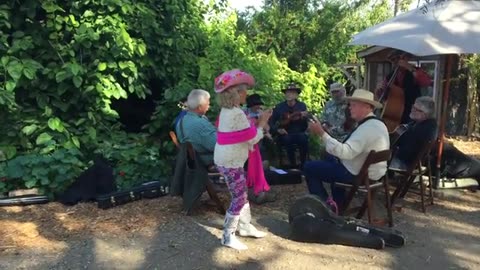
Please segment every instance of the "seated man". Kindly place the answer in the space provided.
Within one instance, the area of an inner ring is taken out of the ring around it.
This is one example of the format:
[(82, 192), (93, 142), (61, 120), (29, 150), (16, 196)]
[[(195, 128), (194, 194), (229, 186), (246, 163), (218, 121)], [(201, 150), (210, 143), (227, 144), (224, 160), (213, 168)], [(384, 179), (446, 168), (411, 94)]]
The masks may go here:
[(205, 115), (209, 108), (210, 104), (210, 95), (206, 90), (196, 89), (191, 91), (188, 96), (186, 104), (187, 106), (187, 113), (179, 120), (175, 131), (180, 142), (181, 143), (190, 142), (200, 157), (201, 161), (206, 165), (213, 164), (213, 153), (216, 142), (216, 130), (213, 124), (209, 122)]
[(306, 131), (308, 127), (307, 116), (308, 116), (306, 104), (297, 100), (298, 96), (301, 92), (301, 89), (293, 83), (292, 83), (287, 86), (287, 88), (282, 90), (284, 92), (286, 101), (280, 103), (274, 108), (272, 116), (269, 123), (272, 132), (278, 134), (278, 140), (280, 144), (286, 148), (289, 162), (292, 167), (296, 167), (295, 152), (295, 147), (299, 147), (301, 167), (305, 162), (308, 150), (308, 138)]
[(345, 138), (352, 129), (354, 124), (350, 117), (347, 100), (345, 100), (346, 90), (342, 84), (338, 83), (334, 83), (330, 85), (330, 92), (332, 99), (327, 102), (320, 117), (320, 120), (323, 124), (326, 131), (334, 138), (341, 141)]
[[(320, 136), (325, 143), (327, 152), (331, 155), (326, 161), (315, 161), (307, 162), (304, 169), (305, 176), (310, 193), (317, 195), (328, 204), (332, 207), (334, 211), (338, 211), (337, 203), (341, 205), (344, 201), (345, 189), (333, 185), (334, 182), (351, 183), (359, 172), (365, 161), (370, 151), (381, 151), (390, 149), (389, 135), (385, 124), (374, 116), (373, 112), (375, 108), (379, 108), (383, 106), (374, 100), (373, 93), (362, 89), (356, 89), (352, 96), (346, 98), (350, 104), (350, 110), (351, 116), (358, 124), (356, 128), (345, 139), (343, 143), (333, 138), (323, 130), (321, 123), (317, 122), (310, 123), (310, 130), (312, 134)], [(378, 180), (385, 175), (387, 168), (386, 161), (369, 166), (369, 177), (373, 180)], [(323, 181), (332, 185), (332, 197), (329, 197), (326, 190), (323, 185)]]
[(436, 139), (437, 137), (437, 122), (435, 118), (435, 103), (432, 97), (424, 96), (416, 99), (409, 116), (413, 121), (406, 126), (406, 131), (397, 138), (395, 143), (392, 146), (392, 150), (394, 150), (394, 154), (389, 169), (405, 171), (415, 160), (420, 151), (425, 147), (425, 144)]

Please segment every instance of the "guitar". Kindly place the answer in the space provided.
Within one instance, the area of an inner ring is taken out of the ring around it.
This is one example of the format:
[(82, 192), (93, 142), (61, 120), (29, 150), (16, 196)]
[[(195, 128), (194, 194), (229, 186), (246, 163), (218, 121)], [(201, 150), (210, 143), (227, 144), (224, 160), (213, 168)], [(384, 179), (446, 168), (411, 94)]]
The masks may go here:
[(402, 124), (398, 126), (393, 132), (389, 133), (390, 137), (390, 141), (391, 149), (394, 149), (398, 143), (398, 142), (400, 139), (405, 133), (409, 128), (409, 125), (407, 124)]

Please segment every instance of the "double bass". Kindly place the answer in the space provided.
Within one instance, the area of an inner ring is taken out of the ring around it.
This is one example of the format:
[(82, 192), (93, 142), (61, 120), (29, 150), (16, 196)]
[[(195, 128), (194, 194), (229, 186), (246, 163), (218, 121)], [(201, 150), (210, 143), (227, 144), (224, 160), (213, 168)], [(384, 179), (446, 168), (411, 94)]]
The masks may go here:
[(399, 67), (398, 64), (384, 89), (383, 93), (378, 101), (383, 104), (383, 108), (379, 116), (377, 111), (377, 114), (384, 122), (387, 128), (390, 133), (392, 132), (400, 125), (403, 113), (404, 113), (405, 99), (404, 89), (401, 87), (394, 84), (394, 82), (399, 71)]

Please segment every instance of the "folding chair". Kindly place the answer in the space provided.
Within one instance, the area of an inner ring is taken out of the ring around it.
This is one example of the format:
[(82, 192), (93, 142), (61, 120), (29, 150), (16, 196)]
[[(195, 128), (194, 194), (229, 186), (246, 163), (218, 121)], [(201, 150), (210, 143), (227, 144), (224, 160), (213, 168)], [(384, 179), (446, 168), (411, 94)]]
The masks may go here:
[[(428, 175), (429, 191), (429, 197), (430, 205), (434, 205), (434, 200), (432, 178), (430, 160), (430, 152), (432, 148), (435, 143), (435, 140), (429, 140), (425, 145), (418, 154), (415, 159), (413, 163), (405, 170), (398, 170), (390, 168), (388, 170), (401, 175), (402, 176), (401, 181), (398, 185), (391, 197), (391, 204), (394, 205), (394, 203), (398, 198), (403, 199), (410, 188), (414, 182), (415, 178), (419, 177), (420, 187), (420, 193), (411, 192), (421, 196), (421, 202), (422, 212), (426, 214), (425, 197), (425, 184), (422, 177)], [(426, 160), (426, 166), (422, 166), (422, 160)]]
[[(388, 223), (391, 228), (393, 225), (392, 211), (390, 201), (388, 174), (385, 174), (382, 178), (377, 181), (374, 181), (369, 178), (368, 170), (371, 165), (382, 162), (387, 162), (391, 156), (391, 150), (386, 150), (378, 152), (372, 150), (367, 157), (359, 173), (352, 184), (334, 182), (335, 187), (336, 186), (345, 188), (349, 190), (344, 203), (340, 207), (340, 215), (345, 215), (349, 209), (351, 203), (356, 193), (361, 192), (366, 193), (366, 196), (356, 216), (357, 219), (361, 219), (365, 213), (366, 209), (368, 217), (368, 221), (371, 225), (374, 219), (373, 216), (373, 206), (372, 202), (376, 194), (377, 190), (383, 186), (385, 194), (386, 207), (388, 218)], [(356, 210), (355, 208), (350, 210)]]

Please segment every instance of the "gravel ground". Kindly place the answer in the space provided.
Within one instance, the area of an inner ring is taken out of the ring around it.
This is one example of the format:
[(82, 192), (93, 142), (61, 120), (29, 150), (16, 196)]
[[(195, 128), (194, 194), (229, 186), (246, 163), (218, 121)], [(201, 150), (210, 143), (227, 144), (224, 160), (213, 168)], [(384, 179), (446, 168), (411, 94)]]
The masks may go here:
[[(395, 229), (402, 231), (407, 237), (407, 245), (399, 249), (387, 248), (380, 251), (334, 245), (296, 243), (288, 239), (289, 230), (287, 216), (289, 206), (300, 196), (307, 193), (305, 184), (289, 186), (273, 186), (272, 190), (280, 196), (276, 202), (261, 206), (252, 206), (254, 221), (259, 228), (268, 232), (267, 238), (260, 240), (248, 239), (244, 240), (250, 249), (241, 252), (221, 247), (219, 240), (223, 218), (208, 201), (206, 195), (194, 215), (187, 217), (180, 213), (181, 199), (169, 197), (139, 201), (107, 210), (98, 209), (92, 202), (69, 207), (56, 203), (36, 206), (0, 208), (0, 269), (480, 269), (480, 193), (462, 190), (451, 190), (437, 191), (435, 205), (429, 207), (424, 215), (420, 210), (417, 196), (409, 195), (402, 212), (394, 212)], [(458, 142), (456, 146), (474, 155), (480, 155), (479, 142)], [(224, 201), (229, 199), (223, 194)]]

